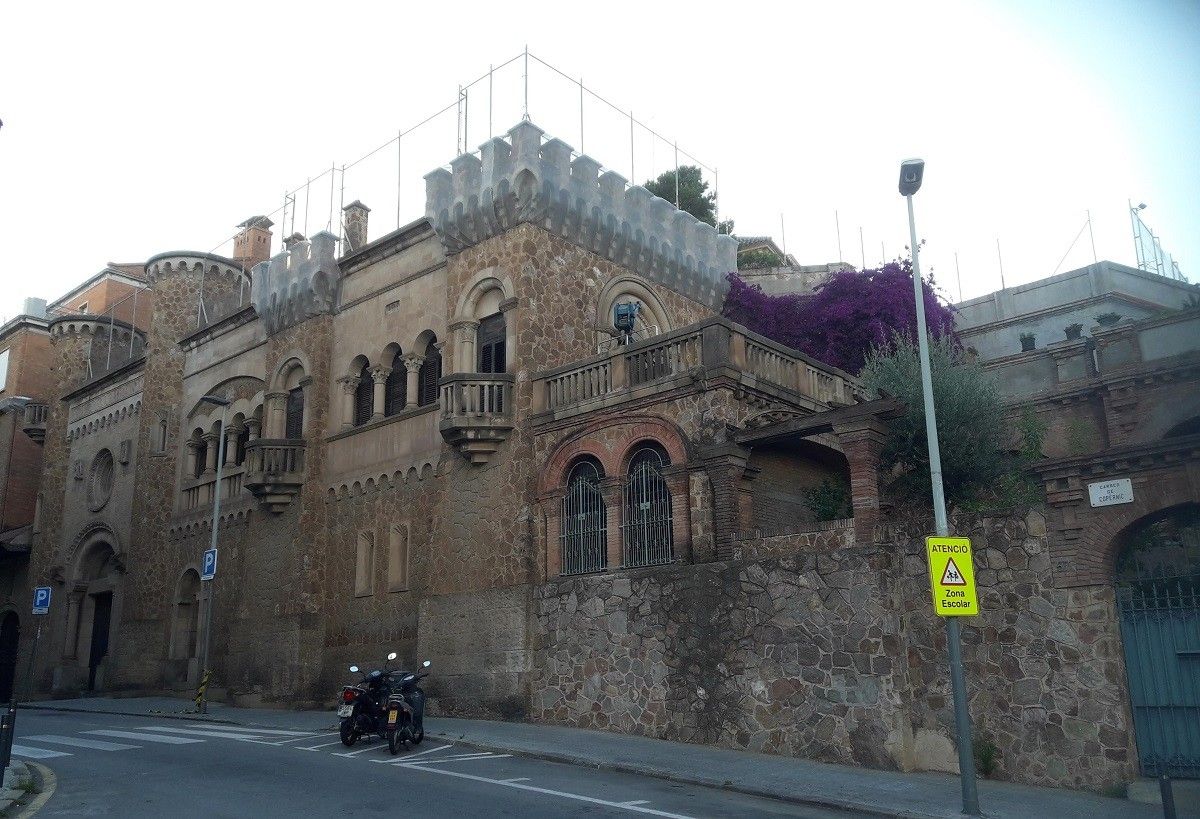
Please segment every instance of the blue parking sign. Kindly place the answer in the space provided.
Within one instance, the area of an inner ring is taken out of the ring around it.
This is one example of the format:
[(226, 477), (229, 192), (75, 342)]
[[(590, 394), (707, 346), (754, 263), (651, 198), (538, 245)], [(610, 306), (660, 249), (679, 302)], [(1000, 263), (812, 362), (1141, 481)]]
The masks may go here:
[(51, 587), (35, 587), (34, 592), (32, 614), (37, 615), (48, 615), (51, 603), (51, 596), (52, 592)]
[(217, 555), (218, 551), (215, 547), (204, 552), (203, 565), (201, 576), (201, 580), (213, 580), (215, 576), (217, 565)]

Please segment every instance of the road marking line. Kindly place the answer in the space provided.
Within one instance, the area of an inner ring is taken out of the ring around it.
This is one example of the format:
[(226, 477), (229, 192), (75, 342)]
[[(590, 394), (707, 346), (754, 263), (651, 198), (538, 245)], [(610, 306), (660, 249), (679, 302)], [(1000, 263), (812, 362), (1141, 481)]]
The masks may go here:
[(514, 778), (503, 780), (504, 784), (527, 781), (531, 781), (530, 777), (517, 777), (519, 778)]
[(35, 759), (44, 759), (69, 756), (73, 754), (67, 752), (63, 752), (30, 747), (17, 744), (12, 744), (11, 749), (13, 755)]
[(332, 754), (330, 755), (338, 756), (349, 757), (372, 750), (377, 750), (382, 748), (386, 748), (386, 744), (372, 744), (365, 748), (359, 750), (346, 753), (340, 753)]
[(301, 747), (293, 746), (300, 750), (310, 751), (314, 751), (321, 748), (328, 747), (334, 745), (342, 744), (340, 740), (336, 741), (315, 746), (311, 746)]
[(337, 735), (339, 734), (329, 734), (325, 735), (310, 735), (302, 737), (295, 737), (278, 740), (263, 740), (247, 738), (242, 741), (273, 746), (278, 746), (293, 742), (307, 740), (324, 738), (326, 736)]
[(184, 734), (197, 736), (223, 738), (239, 740), (253, 740), (257, 738), (253, 733), (236, 733), (228, 731), (204, 730), (191, 729), (161, 726), (149, 726), (138, 730)]
[(87, 734), (129, 739), (135, 740), (169, 744), (184, 744), (205, 742), (201, 739), (138, 733), (115, 730), (93, 730), (82, 732)]
[(37, 735), (22, 738), (28, 740), (77, 747), (109, 751), (117, 751), (138, 748), (142, 746), (93, 740), (80, 737), (72, 737), (56, 735)]
[(419, 766), (427, 764), (440, 764), (445, 762), (464, 761), (504, 758), (511, 757), (511, 754), (478, 754), (441, 757), (434, 759), (429, 759), (412, 762), (398, 762), (397, 765), (406, 765)]
[(416, 753), (408, 755), (399, 760), (395, 759), (373, 760), (371, 761), (383, 764), (398, 764), (401, 762), (406, 762), (418, 757), (444, 750), (453, 747), (452, 743), (447, 745), (429, 749)]
[(545, 788), (470, 774), (457, 771), (443, 770), (422, 765), (413, 765), (410, 769), (427, 771), (433, 773), (538, 793), (626, 810), (633, 812), (664, 817), (668, 819), (694, 819), (694, 817), (662, 811), (638, 805), (616, 802)]
[(625, 802), (619, 804), (623, 807), (628, 807), (632, 806), (648, 804), (648, 800), (632, 800)]
[(307, 732), (273, 729), (260, 729), (247, 726), (225, 725), (212, 725), (200, 723), (195, 723), (192, 727), (208, 729), (216, 731), (239, 731), (250, 734), (257, 735), (287, 736), (296, 738), (311, 737), (321, 735), (322, 731), (311, 731)]

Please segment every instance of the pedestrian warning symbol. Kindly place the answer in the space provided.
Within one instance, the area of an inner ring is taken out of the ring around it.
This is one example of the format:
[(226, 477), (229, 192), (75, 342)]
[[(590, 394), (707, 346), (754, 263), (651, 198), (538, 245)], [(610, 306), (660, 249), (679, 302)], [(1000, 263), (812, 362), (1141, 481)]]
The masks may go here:
[(958, 568), (953, 558), (950, 558), (947, 563), (941, 579), (941, 584), (948, 586), (965, 586), (966, 582)]
[(954, 537), (927, 537), (926, 541), (932, 591), (935, 613), (941, 616), (970, 616), (979, 614), (978, 600), (974, 581), (970, 542), (968, 538)]

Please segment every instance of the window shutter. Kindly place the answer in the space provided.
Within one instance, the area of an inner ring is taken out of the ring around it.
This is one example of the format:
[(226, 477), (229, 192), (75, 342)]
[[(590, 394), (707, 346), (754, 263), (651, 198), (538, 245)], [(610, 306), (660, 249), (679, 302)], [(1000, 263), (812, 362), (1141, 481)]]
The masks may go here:
[(438, 402), (438, 392), (442, 369), (440, 352), (436, 349), (435, 342), (430, 342), (425, 352), (425, 359), (419, 371), (418, 378), (418, 404), (423, 406)]
[(385, 383), (385, 401), (384, 414), (389, 416), (397, 414), (403, 410), (407, 402), (407, 369), (398, 355), (397, 355), (390, 373)]
[(374, 382), (368, 367), (364, 366), (359, 375), (359, 381), (355, 393), (355, 426), (362, 425), (368, 422), (373, 412)]
[(303, 388), (298, 387), (289, 391), (286, 404), (285, 423), (285, 437), (291, 439), (298, 439), (303, 437), (304, 400)]
[(481, 323), (477, 335), (479, 351), (479, 373), (501, 373), (506, 371), (505, 349), (506, 333), (505, 319), (503, 314), (497, 314), (484, 319)]

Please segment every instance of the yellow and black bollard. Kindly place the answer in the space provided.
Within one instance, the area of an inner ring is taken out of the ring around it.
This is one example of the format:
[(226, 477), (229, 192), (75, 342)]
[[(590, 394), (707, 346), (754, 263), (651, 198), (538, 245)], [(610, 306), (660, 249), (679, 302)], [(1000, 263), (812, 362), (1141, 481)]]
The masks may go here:
[(205, 696), (211, 673), (209, 670), (205, 670), (195, 695), (195, 704), (197, 713), (206, 713), (206, 707)]

